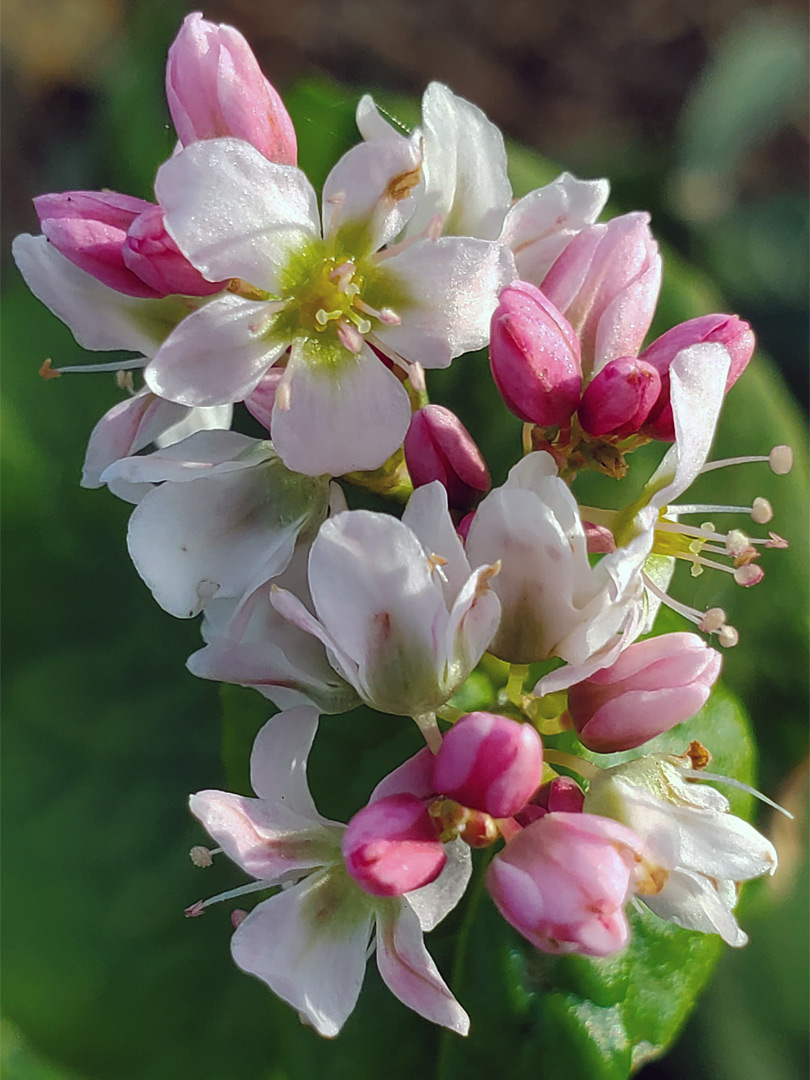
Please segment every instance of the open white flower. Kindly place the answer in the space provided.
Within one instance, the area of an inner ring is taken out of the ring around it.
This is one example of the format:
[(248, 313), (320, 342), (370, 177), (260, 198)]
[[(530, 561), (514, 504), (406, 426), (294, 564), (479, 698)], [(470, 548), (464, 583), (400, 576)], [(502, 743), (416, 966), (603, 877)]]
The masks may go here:
[(618, 820), (633, 830), (643, 840), (648, 875), (639, 891), (642, 899), (658, 916), (688, 929), (719, 934), (728, 944), (739, 948), (749, 940), (732, 913), (737, 901), (737, 884), (776, 871), (777, 855), (771, 843), (746, 822), (730, 813), (728, 800), (711, 786), (690, 782), (700, 778), (700, 772), (692, 769), (689, 756), (649, 755), (599, 772), (591, 781), (584, 803), (584, 810)]
[(437, 481), (414, 491), (401, 521), (387, 515), (361, 510), (342, 512), (324, 523), (313, 543), (309, 563), (309, 584), (315, 616), (291, 593), (279, 589), (272, 594), (272, 602), (290, 621), (321, 640), (331, 663), (369, 705), (383, 712), (413, 716), (429, 739), (438, 735), (434, 714), (463, 683), (487, 647), (499, 621), (500, 603), (489, 585), (498, 568), (487, 564), (472, 572), (448, 513), (445, 490)]
[(395, 138), (358, 145), (339, 161), (324, 184), (322, 231), (314, 190), (298, 168), (270, 163), (250, 145), (233, 138), (200, 142), (175, 155), (159, 172), (155, 188), (166, 215), (166, 227), (190, 262), (209, 280), (231, 280), (232, 293), (215, 298), (183, 321), (164, 343), (145, 370), (147, 385), (159, 395), (188, 405), (214, 405), (245, 399), (269, 368), (290, 353), (272, 413), (273, 442), (286, 464), (300, 473), (335, 474), (378, 467), (400, 446), (409, 422), (410, 405), (403, 385), (370, 346), (408, 372), (447, 367), (453, 358), (485, 345), (498, 292), (516, 276), (512, 254), (499, 244), (466, 238), (423, 239), (388, 248), (416, 209), (413, 190), (421, 178), (421, 154), (413, 141)]
[(257, 799), (208, 789), (191, 796), (189, 807), (228, 857), (256, 880), (253, 884), (191, 906), (186, 914), (199, 915), (210, 903), (281, 885), (282, 889), (256, 906), (238, 925), (230, 947), (237, 966), (265, 982), (277, 995), (294, 1007), (322, 1036), (335, 1037), (356, 1005), (365, 971), (370, 935), (375, 931), (378, 968), (385, 984), (403, 1003), (427, 1019), (465, 1035), (469, 1029), (469, 1018), (450, 992), (423, 943), (423, 931), (434, 927), (457, 903), (470, 877), (470, 858), (450, 858), (440, 876), (429, 885), (398, 898), (380, 898), (363, 891), (345, 870), (341, 848), (345, 826), (322, 817), (314, 805), (306, 780), (306, 761), (319, 722), (316, 708), (300, 707), (279, 714), (261, 728), (251, 753), (251, 781)]

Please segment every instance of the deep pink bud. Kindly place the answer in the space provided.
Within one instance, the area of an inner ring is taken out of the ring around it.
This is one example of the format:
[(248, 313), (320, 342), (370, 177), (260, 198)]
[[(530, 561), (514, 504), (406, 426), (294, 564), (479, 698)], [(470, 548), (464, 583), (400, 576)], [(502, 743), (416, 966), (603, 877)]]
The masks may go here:
[(129, 226), (142, 213), (151, 209), (153, 205), (143, 200), (112, 192), (70, 191), (39, 196), (33, 200), (43, 233), (50, 243), (72, 263), (109, 287), (130, 296), (152, 298), (162, 295), (145, 282), (124, 263), (123, 246)]
[(275, 365), (270, 368), (261, 379), (256, 387), (243, 402), (251, 415), (271, 434), (271, 422), (276, 393), (278, 386), (285, 374), (285, 367)]
[(483, 811), (495, 818), (510, 817), (522, 809), (540, 785), (542, 774), (542, 745), (539, 735), (531, 725), (486, 712), (474, 712), (463, 717), (444, 736), (434, 762), (434, 784), (436, 791), (472, 809)]
[(438, 876), (447, 860), (425, 801), (413, 795), (403, 793), (386, 797), (364, 807), (350, 821), (344, 835), (342, 848), (347, 871), (366, 892), (378, 896), (399, 896), (429, 883)]
[(480, 451), (464, 426), (453, 412), (439, 405), (429, 404), (413, 414), (404, 442), (406, 464), (415, 488), (437, 480), (446, 488), (449, 508), (464, 511), (469, 510), (491, 486), (489, 472)]
[(185, 257), (165, 229), (163, 209), (159, 206), (150, 206), (135, 218), (128, 230), (123, 244), (122, 255), (125, 265), (160, 296), (175, 294), (205, 296), (222, 290), (225, 284), (207, 281)]
[(597, 374), (585, 390), (578, 412), (580, 423), (584, 431), (595, 437), (612, 436), (616, 438), (625, 438), (639, 430), (657, 401), (661, 387), (661, 379), (656, 369), (643, 361), (632, 357), (622, 357), (608, 362)]
[(661, 260), (657, 244), (649, 231), (649, 214), (632, 213), (614, 219), (607, 223), (588, 226), (571, 241), (556, 260), (541, 284), (544, 293), (567, 318), (580, 340), (582, 368), (586, 375), (599, 371), (608, 362), (619, 357), (637, 355), (653, 317), (661, 282)]
[(568, 321), (539, 289), (527, 282), (516, 281), (501, 292), (498, 305), (491, 319), (490, 361), (493, 378), (508, 408), (523, 421), (546, 426), (560, 426), (566, 424), (579, 403), (581, 391), (581, 370), (579, 342)]
[(686, 321), (663, 334), (641, 353), (640, 358), (655, 367), (661, 376), (662, 384), (658, 400), (644, 429), (644, 433), (663, 441), (673, 441), (675, 436), (670, 399), (669, 368), (676, 355), (683, 349), (699, 343), (715, 343), (723, 345), (729, 353), (731, 362), (726, 382), (727, 392), (745, 369), (755, 349), (755, 336), (748, 323), (734, 315), (712, 314)]
[(170, 111), (181, 145), (186, 146), (200, 140), (230, 136), (248, 141), (270, 161), (282, 164), (295, 164), (297, 159), (296, 138), (292, 122), (278, 94), (264, 76), (252, 51), (243, 36), (232, 27), (204, 20), (199, 12), (187, 16), (168, 54), (166, 77), (166, 93)]
[(502, 916), (536, 947), (548, 953), (580, 953), (602, 957), (620, 950), (628, 941), (629, 929), (623, 908), (632, 889), (633, 869), (642, 856), (642, 843), (633, 832), (618, 822), (588, 813), (567, 813), (551, 812), (524, 828), (491, 862), (486, 875), (487, 888)]
[(561, 812), (570, 813), (581, 813), (584, 802), (584, 792), (577, 782), (570, 777), (558, 776), (543, 784), (533, 799), (516, 817), (519, 824), (525, 826), (549, 813)]
[(629, 646), (612, 666), (601, 670), (569, 690), (568, 712), (583, 744), (595, 751), (607, 753), (635, 748), (692, 716), (705, 704), (722, 666), (722, 656), (695, 634), (681, 632), (662, 635)]

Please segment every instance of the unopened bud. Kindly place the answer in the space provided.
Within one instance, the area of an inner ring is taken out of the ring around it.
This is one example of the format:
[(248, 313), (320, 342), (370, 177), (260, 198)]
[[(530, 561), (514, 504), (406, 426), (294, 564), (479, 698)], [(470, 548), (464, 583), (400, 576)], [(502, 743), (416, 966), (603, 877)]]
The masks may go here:
[(508, 408), (522, 420), (546, 427), (566, 425), (579, 402), (581, 391), (581, 368), (579, 343), (571, 325), (539, 289), (525, 282), (517, 281), (502, 291), (491, 322), (490, 361), (493, 377)]
[(263, 376), (255, 388), (244, 401), (244, 405), (254, 418), (270, 433), (273, 409), (275, 404), (277, 390), (285, 374), (286, 367), (274, 365)]
[(578, 412), (578, 416), (583, 430), (595, 437), (611, 436), (615, 438), (624, 438), (638, 431), (646, 419), (658, 398), (661, 387), (661, 379), (655, 368), (641, 360), (631, 357), (621, 357), (607, 363), (597, 374), (585, 390)]
[(349, 822), (343, 840), (343, 853), (347, 871), (362, 889), (375, 896), (399, 896), (429, 883), (439, 875), (447, 860), (433, 820), (424, 801), (413, 795), (403, 793), (383, 798), (362, 808)]
[(640, 358), (657, 369), (661, 377), (661, 391), (644, 432), (653, 438), (664, 441), (674, 441), (675, 434), (670, 395), (669, 369), (676, 355), (684, 349), (700, 343), (714, 343), (722, 345), (730, 356), (730, 366), (726, 381), (726, 392), (730, 389), (745, 369), (755, 349), (755, 337), (749, 325), (735, 315), (711, 314), (687, 321), (669, 330), (653, 342), (641, 353)]
[(485, 812), (495, 818), (511, 817), (522, 809), (539, 787), (542, 775), (542, 745), (539, 735), (531, 725), (486, 712), (475, 712), (462, 717), (445, 735), (434, 762), (434, 785), (436, 790), (469, 808)]
[(129, 227), (122, 249), (122, 258), (127, 267), (160, 296), (176, 294), (184, 295), (205, 296), (223, 290), (225, 282), (208, 282), (185, 257), (165, 229), (163, 209), (158, 206), (152, 206), (137, 216)]
[(480, 451), (459, 418), (448, 409), (438, 405), (429, 404), (413, 414), (404, 442), (404, 450), (407, 467), (415, 488), (437, 480), (446, 488), (450, 509), (468, 511), (490, 488), (489, 472)]
[(612, 666), (601, 670), (569, 690), (568, 712), (583, 744), (594, 751), (606, 753), (633, 749), (694, 715), (705, 703), (720, 673), (722, 659), (719, 653), (705, 644), (697, 635), (689, 633), (670, 633), (633, 644), (626, 649)]
[(577, 813), (582, 811), (584, 799), (584, 792), (578, 783), (572, 778), (564, 776), (558, 776), (543, 784), (535, 796), (517, 816), (518, 823), (525, 826), (549, 813), (561, 812), (568, 813)]

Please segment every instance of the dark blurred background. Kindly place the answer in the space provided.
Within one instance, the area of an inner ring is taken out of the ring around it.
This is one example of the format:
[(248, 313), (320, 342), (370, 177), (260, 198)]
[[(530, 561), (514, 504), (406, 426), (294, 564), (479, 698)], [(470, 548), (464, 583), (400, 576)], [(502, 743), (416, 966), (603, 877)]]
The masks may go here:
[[(105, 494), (76, 488), (84, 438), (117, 392), (81, 378), (43, 386), (34, 375), (45, 354), (73, 363), (88, 359), (22, 287), (7, 254), (14, 233), (37, 229), (30, 196), (46, 191), (108, 187), (149, 198), (156, 165), (172, 151), (174, 140), (163, 93), (164, 54), (189, 8), (172, 0), (4, 0), (3, 33), (4, 478), (5, 952), (7, 1014), (2, 1062), (7, 1080), (142, 1080), (135, 1051), (161, 1066), (147, 1075), (182, 1079), (191, 1074), (182, 1047), (199, 1025), (221, 1026), (223, 1042), (251, 1016), (287, 1016), (230, 966), (221, 925), (188, 926), (163, 914), (167, 895), (188, 901), (234, 883), (199, 886), (195, 871), (175, 860), (199, 836), (183, 816), (183, 792), (220, 783), (217, 690), (183, 673), (183, 660), (197, 645), (197, 626), (177, 623), (158, 610), (125, 558), (126, 508)], [(207, 4), (204, 16), (238, 26), (292, 109), (309, 169), (316, 172), (354, 141), (350, 108), (360, 91), (417, 97), (433, 78), (480, 105), (507, 135), (582, 177), (609, 176), (614, 209), (648, 209), (658, 238), (710, 279), (724, 306), (748, 318), (805, 410), (808, 396), (807, 13), (800, 0), (760, 5), (734, 0), (667, 0), (561, 3), (548, 0), (437, 0), (397, 4), (368, 0), (233, 1)], [(784, 871), (748, 901), (744, 921), (754, 940), (748, 950), (727, 955), (672, 1055), (643, 1069), (644, 1080), (797, 1080), (807, 1074), (806, 657), (803, 638), (790, 632), (769, 660), (773, 709), (757, 708), (762, 787), (796, 811), (798, 823), (777, 832)], [(150, 996), (175, 985), (176, 971), (185, 963), (201, 979), (222, 981), (225, 996), (198, 1013), (199, 996), (148, 1012)], [(806, 565), (795, 551), (764, 619), (792, 623), (781, 605), (803, 595)], [(287, 1077), (280, 1065), (257, 1074), (249, 1051), (230, 1073), (212, 1062), (202, 1080)], [(684, 319), (711, 309), (712, 290), (695, 283)], [(742, 647), (727, 669), (733, 687), (747, 688), (740, 665), (757, 663)], [(127, 1043), (122, 1026), (151, 1031), (152, 1047)], [(800, 479), (793, 520), (806, 526), (805, 480)], [(318, 105), (317, 148), (308, 147), (307, 117)], [(322, 125), (323, 108), (333, 109), (334, 124)], [(212, 946), (200, 956), (193, 940)], [(769, 438), (783, 441), (771, 420)]]

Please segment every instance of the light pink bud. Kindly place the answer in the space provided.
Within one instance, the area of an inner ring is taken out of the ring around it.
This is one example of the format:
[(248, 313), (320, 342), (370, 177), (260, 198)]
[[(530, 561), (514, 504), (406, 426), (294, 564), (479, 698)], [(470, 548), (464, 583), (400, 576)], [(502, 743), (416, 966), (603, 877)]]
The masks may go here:
[(123, 243), (122, 255), (125, 265), (160, 296), (175, 294), (205, 296), (222, 290), (225, 282), (208, 282), (185, 257), (167, 232), (164, 225), (164, 213), (161, 206), (150, 206), (135, 218), (128, 230)]
[(127, 295), (145, 298), (154, 298), (161, 294), (124, 264), (123, 247), (128, 228), (140, 214), (151, 209), (153, 205), (143, 200), (111, 192), (71, 191), (40, 196), (33, 200), (43, 233), (50, 243), (72, 263), (109, 287)]
[(493, 378), (508, 408), (523, 421), (546, 426), (561, 426), (567, 423), (579, 402), (581, 391), (581, 371), (579, 343), (568, 321), (539, 289), (527, 282), (516, 281), (501, 292), (498, 305), (491, 319), (490, 361)]
[(277, 365), (270, 368), (261, 379), (257, 386), (245, 400), (244, 404), (253, 417), (270, 433), (271, 429), (271, 421), (277, 388), (285, 374), (285, 368)]
[(642, 843), (632, 831), (616, 822), (593, 814), (552, 812), (524, 828), (491, 862), (486, 875), (487, 888), (502, 916), (536, 947), (548, 953), (578, 953), (605, 957), (623, 948), (630, 934), (623, 908), (632, 890), (633, 869), (642, 856)]
[(531, 725), (486, 712), (474, 712), (463, 717), (445, 734), (434, 762), (434, 784), (436, 791), (470, 808), (482, 811), (496, 818), (510, 817), (522, 809), (539, 787), (542, 775), (542, 745), (539, 735)]
[(413, 414), (404, 442), (406, 464), (415, 488), (437, 480), (446, 488), (449, 508), (464, 511), (469, 510), (490, 487), (489, 471), (477, 446), (460, 420), (448, 409), (438, 405), (430, 404)]
[(243, 36), (232, 27), (204, 20), (199, 12), (187, 16), (168, 54), (166, 77), (166, 93), (170, 111), (181, 145), (186, 146), (200, 140), (231, 136), (248, 141), (271, 162), (295, 165), (297, 157), (296, 138), (292, 122), (277, 92), (265, 78), (253, 53)]
[(364, 807), (350, 820), (343, 838), (343, 854), (348, 872), (365, 891), (375, 896), (398, 896), (430, 883), (438, 876), (445, 864), (446, 857), (425, 801), (413, 795), (403, 793), (386, 797)]
[(613, 666), (601, 670), (569, 690), (568, 712), (583, 744), (595, 751), (604, 753), (633, 749), (694, 715), (705, 703), (720, 673), (722, 658), (717, 651), (709, 647), (695, 634), (681, 632), (666, 634), (633, 644), (624, 651)]
[(567, 318), (580, 339), (582, 368), (587, 375), (599, 371), (608, 362), (619, 357), (637, 355), (653, 317), (661, 282), (661, 260), (657, 244), (649, 231), (649, 214), (636, 212), (619, 217), (607, 223), (588, 226), (571, 241), (556, 260), (541, 284), (544, 293)]
[(730, 389), (745, 369), (754, 352), (755, 336), (749, 325), (735, 315), (711, 314), (687, 321), (669, 330), (654, 341), (641, 353), (640, 358), (657, 369), (662, 378), (661, 392), (644, 431), (652, 437), (664, 441), (673, 441), (675, 436), (671, 405), (669, 399), (670, 391), (669, 368), (676, 355), (683, 349), (699, 343), (715, 343), (723, 345), (729, 353), (731, 362), (726, 382), (726, 392)]
[(637, 432), (647, 418), (658, 398), (661, 386), (661, 379), (656, 369), (645, 362), (632, 357), (622, 357), (608, 362), (597, 374), (585, 390), (578, 412), (578, 416), (583, 430), (595, 437), (611, 436), (621, 439)]

